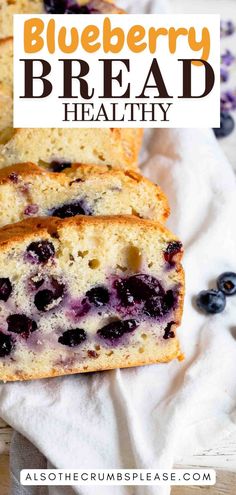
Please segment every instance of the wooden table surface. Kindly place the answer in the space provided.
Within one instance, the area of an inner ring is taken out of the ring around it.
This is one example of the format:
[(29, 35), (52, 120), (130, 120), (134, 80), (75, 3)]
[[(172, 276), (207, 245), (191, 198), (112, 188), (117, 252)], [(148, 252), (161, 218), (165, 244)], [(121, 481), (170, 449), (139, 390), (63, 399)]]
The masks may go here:
[[(188, 486), (184, 487), (173, 487), (171, 495), (236, 495), (236, 430), (234, 437), (229, 438), (222, 440), (215, 448), (210, 448), (191, 457), (186, 459), (182, 459), (181, 465), (175, 466), (178, 467), (190, 468), (195, 467), (208, 467), (215, 468), (217, 473), (217, 482), (215, 486), (211, 487), (192, 487)], [(0, 455), (0, 495), (10, 495), (9, 480), (9, 454), (8, 456), (11, 434), (12, 430), (0, 418), (0, 449), (2, 445), (2, 452)]]

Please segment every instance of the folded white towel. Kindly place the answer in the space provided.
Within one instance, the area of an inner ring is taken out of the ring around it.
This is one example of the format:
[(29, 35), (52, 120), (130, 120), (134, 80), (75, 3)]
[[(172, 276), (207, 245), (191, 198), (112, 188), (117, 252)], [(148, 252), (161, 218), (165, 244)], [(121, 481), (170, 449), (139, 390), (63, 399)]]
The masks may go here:
[[(186, 357), (185, 361), (133, 369), (59, 378), (34, 382), (0, 385), (0, 415), (34, 444), (48, 458), (48, 465), (63, 468), (166, 468), (181, 460), (181, 456), (212, 445), (222, 435), (234, 429), (231, 414), (236, 405), (236, 383), (235, 364), (236, 360), (235, 321), (236, 297), (229, 298), (224, 313), (213, 316), (204, 316), (195, 310), (192, 299), (200, 290), (214, 285), (216, 277), (225, 270), (235, 270), (236, 234), (235, 228), (236, 194), (235, 176), (219, 148), (212, 131), (186, 130), (156, 130), (147, 132), (143, 154), (143, 172), (159, 183), (170, 197), (172, 209), (171, 226), (184, 241), (186, 252), (184, 260), (187, 290), (183, 323), (179, 332)], [(111, 489), (114, 495), (155, 495), (155, 487), (115, 488)], [(49, 495), (70, 495), (70, 490), (51, 487)], [(74, 490), (81, 495), (94, 494), (94, 488), (84, 487)], [(110, 489), (96, 487), (96, 495), (106, 495)], [(169, 494), (169, 488), (159, 488), (158, 495)]]

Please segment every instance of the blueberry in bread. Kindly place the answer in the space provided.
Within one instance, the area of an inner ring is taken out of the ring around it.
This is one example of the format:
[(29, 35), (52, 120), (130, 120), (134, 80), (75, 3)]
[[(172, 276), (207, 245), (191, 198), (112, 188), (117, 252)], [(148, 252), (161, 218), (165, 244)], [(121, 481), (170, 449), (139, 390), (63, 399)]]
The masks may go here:
[[(120, 169), (109, 170), (109, 167), (103, 166), (84, 165), (64, 163), (54, 163), (51, 172), (31, 163), (26, 163), (3, 168), (0, 172), (0, 201), (2, 207), (0, 211), (0, 227), (10, 223), (15, 223), (31, 216), (55, 216), (63, 218), (79, 215), (123, 215), (132, 214), (144, 218), (148, 218), (164, 222), (169, 214), (168, 200), (158, 186), (133, 171), (124, 171)], [(64, 168), (63, 172), (53, 172), (53, 170), (60, 170)]]
[(13, 35), (13, 25), (12, 20), (14, 14), (42, 14), (46, 13), (51, 14), (82, 14), (99, 13), (103, 14), (118, 13), (122, 13), (123, 11), (115, 6), (110, 0), (81, 0), (80, 2), (76, 0), (1, 0), (0, 5), (0, 39)]
[[(181, 356), (176, 330), (181, 321), (184, 287), (183, 271), (181, 265), (182, 245), (164, 226), (155, 222), (134, 217), (80, 217), (71, 218), (38, 218), (26, 220), (17, 224), (4, 227), (0, 230), (0, 320), (0, 379), (5, 381), (20, 380), (141, 365), (158, 362), (165, 362)], [(170, 245), (174, 245), (174, 257), (170, 260), (164, 253), (172, 251)]]

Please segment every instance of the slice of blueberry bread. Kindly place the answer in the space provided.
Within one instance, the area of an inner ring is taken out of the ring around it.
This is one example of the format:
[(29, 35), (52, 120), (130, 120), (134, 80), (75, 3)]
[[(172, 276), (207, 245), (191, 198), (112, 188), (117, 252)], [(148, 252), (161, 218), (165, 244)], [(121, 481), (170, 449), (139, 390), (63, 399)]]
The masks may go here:
[(172, 360), (181, 357), (176, 331), (181, 320), (184, 290), (184, 277), (181, 265), (182, 246), (178, 239), (161, 224), (129, 216), (125, 217), (77, 217), (66, 219), (50, 218), (38, 218), (26, 220), (20, 223), (0, 228), (0, 379), (7, 381), (28, 379), (141, 365)]
[[(16, 165), (0, 170), (0, 227), (10, 223), (15, 223), (31, 216), (53, 216), (64, 218), (79, 215), (123, 215), (132, 214), (139, 217), (153, 219), (164, 223), (169, 213), (169, 208), (167, 199), (159, 187), (133, 171), (123, 171), (119, 169), (110, 169), (105, 166), (80, 165), (76, 164), (62, 163), (54, 162), (53, 168), (56, 172), (44, 170), (36, 165), (30, 163)], [(57, 172), (64, 168), (64, 172)]]
[(0, 168), (17, 163), (24, 163), (28, 161), (36, 163), (44, 162), (49, 163), (56, 161), (64, 161), (84, 163), (93, 163), (99, 165), (110, 165), (113, 167), (121, 167), (125, 169), (133, 168), (137, 168), (138, 155), (140, 150), (142, 139), (142, 129), (106, 129), (102, 128), (84, 129), (19, 129), (7, 128), (0, 131)]
[(80, 0), (82, 1), (74, 0), (1, 0), (0, 5), (0, 38), (4, 38), (13, 35), (13, 24), (12, 20), (14, 14), (41, 14), (45, 13), (52, 14), (81, 14), (100, 13), (104, 14), (109, 13), (122, 13), (123, 11), (115, 6), (110, 0)]

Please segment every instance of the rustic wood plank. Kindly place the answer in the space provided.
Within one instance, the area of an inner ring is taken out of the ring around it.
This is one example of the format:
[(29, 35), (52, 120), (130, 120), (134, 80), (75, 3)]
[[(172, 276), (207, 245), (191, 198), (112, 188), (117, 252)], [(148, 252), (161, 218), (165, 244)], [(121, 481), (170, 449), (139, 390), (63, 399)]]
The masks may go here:
[(1, 495), (10, 495), (9, 480), (9, 459), (7, 455), (0, 455), (0, 491)]
[[(196, 454), (191, 456), (183, 457), (179, 463), (183, 466), (190, 464), (196, 466), (211, 466), (216, 468), (223, 469), (231, 470), (232, 472), (236, 472), (236, 431), (235, 434), (229, 438), (223, 439), (213, 448), (207, 449), (200, 452)], [(12, 433), (12, 429), (2, 420), (0, 420), (0, 452), (8, 453)]]
[(2, 424), (0, 426), (0, 453), (8, 453), (9, 451), (10, 444), (12, 433), (13, 430), (8, 426), (4, 423), (2, 421)]
[[(220, 470), (217, 473), (217, 482), (215, 486), (197, 487), (198, 486), (193, 487), (189, 486), (183, 487), (173, 487), (171, 491), (171, 495), (235, 495), (236, 479), (236, 473), (228, 471)], [(0, 455), (0, 479), (1, 495), (10, 495), (9, 480), (9, 459), (7, 455)], [(191, 468), (194, 466), (187, 466), (186, 469)]]
[(228, 471), (221, 470), (217, 470), (217, 481), (215, 486), (208, 486), (202, 487), (196, 486), (192, 487), (188, 486), (184, 487), (173, 487), (170, 495), (235, 495), (236, 487), (236, 473)]
[(188, 465), (190, 464), (200, 466), (211, 466), (215, 468), (236, 472), (236, 430), (235, 433), (229, 437), (223, 438), (213, 447), (202, 451), (194, 455), (190, 456), (183, 457), (179, 463), (179, 464), (184, 465)]
[(0, 417), (0, 428), (3, 427), (7, 426), (6, 425), (6, 424)]

